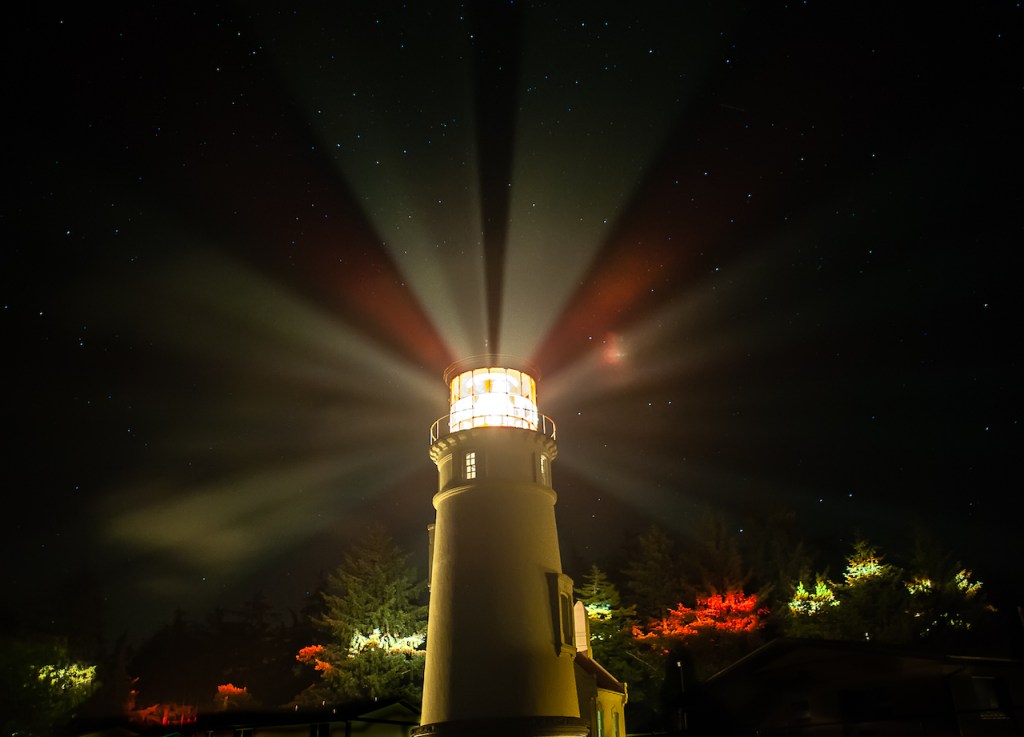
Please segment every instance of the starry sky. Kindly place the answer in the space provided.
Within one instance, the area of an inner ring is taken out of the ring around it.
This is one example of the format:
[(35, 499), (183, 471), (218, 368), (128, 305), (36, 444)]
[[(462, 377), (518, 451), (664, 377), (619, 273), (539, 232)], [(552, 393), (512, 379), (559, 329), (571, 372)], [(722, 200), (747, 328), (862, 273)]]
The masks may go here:
[(369, 520), (380, 520), (423, 562), (436, 473), (427, 455), (429, 425), (448, 409), (442, 370), (456, 359), (492, 351), (520, 356), (539, 366), (540, 409), (557, 422), (560, 453), (554, 469), (564, 564), (570, 573), (612, 560), (625, 542), (653, 521), (685, 539), (700, 508), (718, 509), (739, 528), (783, 508), (795, 513), (799, 534), (842, 551), (856, 530), (895, 550), (922, 524), (1010, 597), (1020, 597), (1019, 512), (1012, 511), (1020, 489), (1019, 290), (1024, 218), (1021, 183), (1024, 15), (1020, 2), (958, 4), (727, 2), (296, 3), (135, 3), (113, 10), (63, 2), (21, 8), (5, 22), (4, 196), (0, 204), (7, 439), (3, 605), (54, 619), (78, 610), (67, 592), (98, 590), (110, 629), (144, 634), (182, 609), (196, 615), (264, 591), (279, 607), (296, 606)]

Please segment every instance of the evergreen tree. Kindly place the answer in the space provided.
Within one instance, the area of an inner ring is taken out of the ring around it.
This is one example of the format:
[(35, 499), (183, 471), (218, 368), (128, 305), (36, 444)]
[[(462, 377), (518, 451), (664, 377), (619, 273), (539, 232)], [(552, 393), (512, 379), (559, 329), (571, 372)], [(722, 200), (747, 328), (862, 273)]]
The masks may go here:
[(297, 659), (314, 667), (322, 677), (321, 684), (297, 698), (298, 703), (390, 698), (405, 698), (418, 701), (421, 695), (426, 615), (426, 607), (419, 602), (426, 586), (408, 562), (409, 555), (401, 550), (382, 526), (375, 525), (349, 549), (338, 569), (329, 576), (324, 594), (324, 613), (315, 623), (324, 635), (325, 643), (300, 649)]
[(799, 536), (796, 526), (796, 515), (792, 510), (774, 507), (762, 511), (756, 518), (748, 522), (746, 535), (750, 535), (747, 559), (753, 575), (752, 582), (756, 590), (762, 591), (762, 602), (769, 607), (775, 620), (786, 610), (792, 593), (792, 581), (809, 581), (813, 589), (814, 578), (806, 575), (812, 564), (811, 556), (804, 541)]
[(636, 625), (636, 605), (623, 606), (618, 588), (610, 580), (604, 571), (596, 565), (592, 565), (576, 592), (577, 599), (583, 604), (587, 614), (591, 637), (590, 644), (594, 659), (621, 681), (636, 685), (645, 678), (650, 667), (641, 661), (641, 651), (633, 636), (633, 629)]
[(909, 638), (910, 624), (907, 614), (907, 594), (902, 582), (903, 572), (899, 567), (885, 562), (884, 556), (864, 538), (859, 537), (854, 541), (852, 553), (848, 556), (843, 585), (839, 587), (840, 606), (833, 609), (832, 614), (837, 626), (837, 637), (846, 640), (865, 640), (895, 644), (907, 642)]
[(804, 568), (796, 579), (795, 584), (791, 586), (791, 597), (779, 616), (786, 634), (793, 637), (824, 639), (834, 639), (837, 633), (831, 610), (841, 604), (836, 595), (836, 584), (829, 580), (826, 572), (811, 574), (809, 568)]
[(858, 535), (848, 556), (843, 582), (834, 584), (822, 576), (817, 577), (812, 595), (809, 582), (799, 581), (794, 588), (794, 596), (789, 605), (790, 616), (787, 631), (792, 636), (847, 640), (865, 640), (895, 644), (908, 642), (910, 621), (907, 615), (907, 592), (902, 582), (902, 569), (887, 563), (879, 551), (864, 538)]
[(969, 645), (979, 640), (979, 631), (991, 622), (993, 610), (985, 601), (980, 582), (974, 579), (972, 572), (947, 554), (939, 554), (935, 545), (918, 540), (907, 570), (889, 563), (865, 538), (858, 537), (848, 558), (843, 581), (836, 584), (820, 573), (815, 580), (805, 572), (794, 587), (787, 614), (786, 631), (791, 636), (849, 640), (866, 640), (896, 644)]
[[(155, 704), (205, 704), (217, 685), (222, 665), (218, 643), (211, 638), (209, 629), (187, 618), (185, 610), (176, 610), (170, 623), (161, 628), (139, 646), (129, 666), (129, 674), (138, 679), (133, 708), (146, 708)], [(176, 667), (168, 667), (168, 663), (174, 663)]]
[[(706, 678), (757, 647), (763, 640), (761, 633), (768, 612), (762, 602), (764, 592), (746, 593), (753, 574), (745, 565), (738, 536), (732, 530), (737, 526), (718, 510), (706, 508), (698, 519), (693, 539), (681, 557), (686, 560), (686, 574), (676, 591), (676, 595), (659, 615), (647, 618), (634, 634), (655, 650), (672, 653), (672, 660), (696, 679)], [(673, 563), (666, 571), (680, 571)]]
[(915, 640), (946, 648), (953, 646), (963, 647), (979, 644), (989, 635), (994, 624), (995, 608), (988, 603), (982, 583), (974, 578), (973, 572), (947, 552), (942, 551), (937, 544), (922, 533), (915, 535), (914, 548), (904, 585), (909, 594), (908, 608)]
[(681, 599), (683, 587), (676, 547), (672, 539), (659, 526), (652, 526), (637, 538), (634, 549), (628, 555), (628, 562), (622, 572), (626, 580), (625, 588), (636, 608), (637, 615), (641, 622), (660, 618)]
[(691, 600), (703, 597), (743, 592), (753, 574), (745, 566), (736, 535), (730, 532), (731, 524), (720, 511), (708, 509), (699, 517), (693, 543), (686, 556), (689, 575), (686, 581), (686, 592)]
[(304, 681), (297, 671), (294, 655), (296, 648), (309, 641), (305, 637), (300, 644), (293, 642), (294, 635), (285, 624), (281, 615), (273, 609), (263, 592), (256, 591), (236, 609), (227, 610), (217, 607), (207, 616), (205, 637), (216, 673), (215, 684), (218, 690), (214, 701), (220, 706), (226, 698), (234, 703), (241, 699), (252, 706), (277, 706), (289, 701)]
[(0, 729), (4, 735), (25, 735), (29, 737), (45, 737), (65, 726), (97, 687), (96, 666), (76, 661), (70, 656), (66, 639), (49, 636), (17, 636), (4, 634), (0, 639), (0, 693), (3, 697), (3, 704), (0, 708)]
[(634, 637), (634, 629), (637, 625), (635, 605), (623, 605), (618, 588), (601, 568), (593, 564), (575, 591), (578, 602), (583, 604), (587, 614), (591, 637), (590, 644), (594, 659), (619, 680), (628, 684), (629, 700), (626, 708), (628, 723), (635, 728), (650, 728), (659, 723), (657, 716), (661, 708), (661, 694), (664, 678), (664, 653), (645, 646)]
[(659, 620), (652, 620), (646, 628), (636, 628), (634, 632), (636, 638), (663, 652), (672, 653), (672, 659), (686, 663), (688, 671), (700, 681), (709, 677), (762, 644), (761, 632), (767, 611), (760, 607), (757, 595), (747, 595), (741, 591), (696, 598), (696, 606), (692, 608), (680, 603)]

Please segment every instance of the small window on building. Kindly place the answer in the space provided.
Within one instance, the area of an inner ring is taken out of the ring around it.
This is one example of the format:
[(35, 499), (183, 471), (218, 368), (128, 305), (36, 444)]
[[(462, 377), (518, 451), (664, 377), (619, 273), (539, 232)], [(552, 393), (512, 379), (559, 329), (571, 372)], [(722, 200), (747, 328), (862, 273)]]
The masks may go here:
[(613, 711), (612, 715), (613, 721), (613, 729), (614, 737), (621, 737), (620, 730), (620, 715), (618, 711)]
[(465, 454), (465, 479), (469, 480), (477, 478), (477, 463), (475, 451), (470, 451)]
[(552, 572), (548, 574), (551, 599), (552, 623), (554, 630), (556, 651), (562, 655), (575, 655), (573, 605), (572, 601), (573, 591), (573, 580), (564, 574)]
[(548, 465), (549, 461), (547, 456), (544, 454), (540, 454), (540, 479), (542, 484), (550, 486)]
[(604, 728), (603, 709), (601, 709), (599, 705), (596, 711), (596, 737), (604, 737)]
[(565, 593), (559, 595), (561, 621), (562, 639), (563, 644), (570, 647), (574, 647), (574, 623), (572, 614), (573, 610), (571, 597)]

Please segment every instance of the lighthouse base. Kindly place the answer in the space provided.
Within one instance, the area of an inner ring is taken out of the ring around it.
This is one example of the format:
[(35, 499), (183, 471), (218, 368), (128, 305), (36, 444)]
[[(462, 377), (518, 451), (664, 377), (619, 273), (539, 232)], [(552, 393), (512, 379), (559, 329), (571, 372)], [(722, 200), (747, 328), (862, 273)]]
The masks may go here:
[(586, 737), (589, 731), (583, 720), (573, 717), (536, 716), (530, 717), (488, 718), (442, 722), (423, 725), (412, 730), (412, 737)]

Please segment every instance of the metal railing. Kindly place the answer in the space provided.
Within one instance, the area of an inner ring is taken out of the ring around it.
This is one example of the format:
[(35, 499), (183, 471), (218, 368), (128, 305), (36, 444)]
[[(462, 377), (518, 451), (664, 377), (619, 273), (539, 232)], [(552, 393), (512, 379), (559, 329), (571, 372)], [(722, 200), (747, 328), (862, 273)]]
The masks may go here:
[[(430, 430), (430, 444), (434, 444), (439, 438), (452, 434), (449, 423), (450, 419), (450, 414), (445, 414), (433, 423)], [(556, 426), (553, 420), (545, 415), (541, 414), (538, 417), (536, 431), (556, 441)], [(487, 425), (487, 427), (498, 427), (503, 425)], [(508, 426), (515, 427), (513, 424)]]

